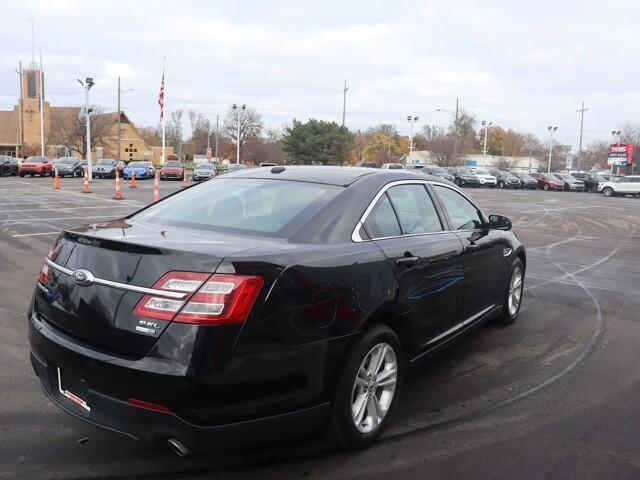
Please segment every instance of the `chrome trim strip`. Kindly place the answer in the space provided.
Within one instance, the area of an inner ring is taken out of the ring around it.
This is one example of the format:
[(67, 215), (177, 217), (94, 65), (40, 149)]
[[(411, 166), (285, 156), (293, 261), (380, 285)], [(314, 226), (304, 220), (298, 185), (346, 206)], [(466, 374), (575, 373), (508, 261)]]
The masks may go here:
[(481, 212), (481, 208), (464, 192), (460, 189), (446, 184), (430, 180), (397, 180), (389, 183), (383, 186), (370, 203), (364, 213), (361, 217), (352, 233), (351, 240), (356, 243), (397, 238), (448, 233), (459, 233), (475, 230), (460, 230), (452, 231), (444, 230), (436, 232), (429, 232), (414, 234), (410, 234), (386, 237), (380, 237), (373, 239), (364, 239), (359, 235), (359, 231), (364, 225), (366, 219), (377, 202), (384, 193), (390, 188), (398, 185), (409, 184), (424, 184), (435, 185), (452, 190), (460, 194), (476, 207)]
[(458, 324), (453, 327), (427, 342), (427, 345), (433, 344), (443, 338), (448, 336), (458, 330), (472, 323), (477, 319), (495, 307), (495, 304), (492, 305), (477, 313), (471, 317), (464, 321)]
[[(174, 299), (184, 299), (187, 295), (187, 293), (161, 290), (139, 286), (121, 283), (95, 277), (92, 283), (113, 288), (139, 293)], [(55, 263), (49, 259), (45, 257), (45, 263), (54, 269), (64, 274), (71, 276), (74, 271), (61, 266)]]

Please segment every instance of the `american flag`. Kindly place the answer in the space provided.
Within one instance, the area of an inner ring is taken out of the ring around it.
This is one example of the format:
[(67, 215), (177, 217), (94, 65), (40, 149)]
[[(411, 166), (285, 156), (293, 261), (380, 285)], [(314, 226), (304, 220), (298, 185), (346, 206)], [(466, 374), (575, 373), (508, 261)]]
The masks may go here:
[(164, 69), (163, 72), (161, 84), (158, 100), (158, 104), (160, 107), (160, 119), (161, 123), (163, 121), (164, 107)]

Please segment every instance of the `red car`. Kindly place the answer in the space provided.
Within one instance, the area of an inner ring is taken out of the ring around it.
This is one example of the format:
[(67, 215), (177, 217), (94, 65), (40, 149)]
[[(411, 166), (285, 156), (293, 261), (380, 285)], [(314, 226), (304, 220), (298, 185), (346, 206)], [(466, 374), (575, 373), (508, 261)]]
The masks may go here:
[(35, 175), (45, 176), (46, 175), (54, 176), (54, 168), (53, 164), (49, 158), (40, 156), (32, 156), (23, 161), (19, 169), (19, 176), (22, 177), (29, 174), (32, 178)]
[(172, 179), (176, 179), (181, 180), (184, 175), (184, 168), (182, 164), (178, 161), (167, 161), (163, 166), (160, 171), (160, 180)]
[(530, 174), (537, 179), (538, 187), (546, 191), (551, 190), (564, 190), (564, 181), (552, 174), (540, 173)]

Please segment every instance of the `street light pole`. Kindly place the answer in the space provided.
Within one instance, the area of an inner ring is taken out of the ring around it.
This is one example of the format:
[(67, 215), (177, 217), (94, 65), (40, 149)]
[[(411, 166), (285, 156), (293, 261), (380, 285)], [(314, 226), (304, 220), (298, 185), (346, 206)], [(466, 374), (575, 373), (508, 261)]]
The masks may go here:
[(407, 119), (410, 124), (410, 137), (409, 156), (409, 160), (410, 160), (413, 149), (413, 144), (414, 126), (415, 122), (420, 118), (418, 116), (414, 116), (408, 115)]
[(459, 106), (459, 100), (460, 99), (456, 98), (455, 120), (454, 127), (454, 162), (457, 158), (458, 144), (458, 128)]
[(492, 122), (487, 122), (484, 120), (481, 122), (484, 127), (484, 138), (483, 153), (483, 157), (486, 157), (487, 149), (487, 139), (488, 129), (492, 124)]
[(552, 150), (553, 146), (553, 133), (558, 130), (558, 126), (550, 126), (549, 125), (548, 130), (550, 134), (549, 148), (548, 161), (548, 166), (547, 173), (550, 173), (551, 167)]
[(218, 161), (218, 145), (219, 125), (219, 116), (217, 113), (216, 118), (216, 126), (215, 145), (215, 152), (216, 164)]
[(91, 149), (90, 126), (89, 92), (91, 88), (95, 83), (91, 77), (86, 77), (85, 81), (78, 79), (77, 80), (85, 90), (85, 108), (86, 130), (86, 149), (87, 170), (88, 180), (92, 182), (92, 168)]

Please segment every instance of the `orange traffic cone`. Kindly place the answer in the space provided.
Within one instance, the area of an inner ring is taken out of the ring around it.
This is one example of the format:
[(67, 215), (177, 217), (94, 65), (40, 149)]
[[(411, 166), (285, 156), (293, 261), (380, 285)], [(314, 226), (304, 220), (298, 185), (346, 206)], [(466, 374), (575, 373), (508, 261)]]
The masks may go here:
[(119, 173), (118, 173), (116, 169), (115, 195), (114, 198), (116, 200), (120, 200), (124, 198), (122, 195), (121, 190), (121, 186)]
[(153, 201), (156, 202), (159, 200), (159, 188), (158, 173), (157, 170), (155, 174), (154, 185), (154, 190)]
[[(135, 171), (133, 170), (132, 169), (132, 174), (129, 188), (137, 188), (136, 183), (135, 175)], [(116, 174), (117, 176), (117, 173)]]
[(56, 190), (60, 190), (60, 180), (57, 168), (55, 170), (54, 185), (54, 189)]
[(89, 189), (89, 185), (88, 174), (86, 170), (85, 169), (84, 176), (84, 187), (82, 193), (92, 193)]
[(187, 187), (188, 185), (188, 180), (186, 167), (183, 171), (183, 180), (182, 185), (183, 187)]

